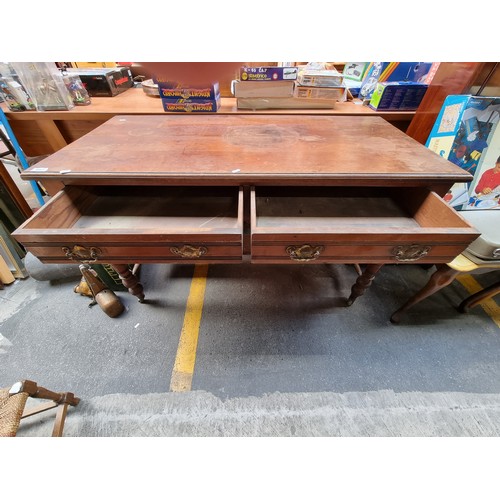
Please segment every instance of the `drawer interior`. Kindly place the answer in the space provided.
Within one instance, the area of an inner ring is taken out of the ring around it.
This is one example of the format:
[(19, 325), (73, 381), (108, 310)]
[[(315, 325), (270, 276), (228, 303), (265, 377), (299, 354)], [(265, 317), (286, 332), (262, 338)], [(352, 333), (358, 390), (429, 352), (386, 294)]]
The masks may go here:
[(422, 188), (367, 188), (335, 187), (256, 187), (253, 194), (253, 218), (254, 230), (297, 231), (301, 229), (308, 232), (337, 231), (360, 232), (373, 230), (408, 232), (430, 228), (435, 229), (440, 227), (455, 228), (469, 228), (468, 224), (436, 194)]
[(135, 229), (150, 231), (161, 229), (174, 229), (182, 231), (203, 231), (208, 229), (233, 230), (241, 230), (241, 211), (238, 187), (224, 187), (220, 188), (165, 186), (68, 186), (46, 205), (25, 225), (23, 229), (63, 229), (79, 231), (125, 231)]

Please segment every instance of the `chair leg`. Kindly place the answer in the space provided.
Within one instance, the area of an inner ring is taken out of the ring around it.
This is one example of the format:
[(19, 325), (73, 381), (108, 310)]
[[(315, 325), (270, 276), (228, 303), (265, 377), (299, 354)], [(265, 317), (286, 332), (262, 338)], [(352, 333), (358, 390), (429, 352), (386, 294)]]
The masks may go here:
[(62, 437), (63, 433), (65, 420), (67, 415), (68, 403), (63, 403), (65, 404), (59, 405), (53, 429), (52, 437)]
[(500, 292), (500, 283), (496, 283), (480, 291), (475, 293), (462, 301), (458, 308), (461, 313), (465, 313), (468, 312), (468, 309), (474, 307), (484, 300), (491, 298)]

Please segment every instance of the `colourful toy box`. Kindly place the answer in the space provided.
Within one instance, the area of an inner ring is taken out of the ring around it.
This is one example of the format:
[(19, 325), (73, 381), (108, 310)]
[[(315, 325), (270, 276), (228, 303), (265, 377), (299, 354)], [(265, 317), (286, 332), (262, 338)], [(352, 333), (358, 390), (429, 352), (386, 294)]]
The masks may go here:
[(346, 62), (343, 69), (343, 75), (344, 79), (347, 79), (359, 82), (362, 82), (369, 65), (369, 62)]
[(157, 83), (160, 95), (160, 97), (170, 99), (198, 99), (205, 100), (207, 99), (214, 100), (218, 98), (220, 94), (219, 83), (217, 82), (193, 86), (187, 85), (177, 82), (154, 79), (155, 83)]
[(416, 110), (418, 107), (428, 87), (427, 85), (414, 82), (382, 82), (377, 84), (370, 101), (369, 106), (373, 109), (381, 111), (386, 110)]
[(220, 107), (221, 101), (219, 96), (217, 99), (168, 99), (162, 98), (163, 109), (167, 112), (217, 112)]
[(446, 98), (426, 143), (427, 147), (473, 175), (473, 180), (469, 183), (456, 183), (443, 199), (457, 210), (492, 209), (500, 209), (500, 174), (493, 170), (496, 164), (499, 171), (498, 161), (500, 157), (500, 128), (498, 124), (500, 117), (500, 97), (485, 97), (466, 95), (451, 95)]
[(382, 82), (396, 81), (401, 82), (409, 82), (428, 83), (427, 76), (431, 70), (433, 63), (429, 62), (372, 62), (369, 66), (365, 73), (365, 76), (359, 94), (360, 99), (370, 99), (375, 89), (377, 83)]
[(218, 82), (203, 84), (205, 85), (193, 85), (170, 81), (163, 81), (160, 79), (153, 79), (157, 84), (163, 107), (166, 112), (217, 112), (221, 104), (220, 91)]
[(71, 68), (67, 69), (68, 75), (78, 75), (82, 82), (90, 97), (113, 97), (120, 94), (134, 86), (132, 74), (130, 69), (125, 67), (117, 67), (113, 68)]
[(242, 67), (240, 70), (240, 81), (262, 81), (285, 80), (297, 80), (298, 68), (293, 66), (287, 67), (283, 66), (269, 67), (261, 66), (263, 67)]

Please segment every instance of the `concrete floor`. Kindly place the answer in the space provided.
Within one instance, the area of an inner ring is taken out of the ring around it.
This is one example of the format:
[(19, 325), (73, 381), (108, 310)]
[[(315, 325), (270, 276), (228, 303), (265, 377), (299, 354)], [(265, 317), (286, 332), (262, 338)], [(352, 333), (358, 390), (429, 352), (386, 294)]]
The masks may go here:
[[(202, 436), (293, 436), (500, 436), (500, 369), (500, 328), (480, 306), (462, 315), (455, 308), (468, 293), (458, 281), (409, 311), (398, 326), (389, 323), (390, 314), (426, 282), (432, 271), (416, 266), (384, 266), (368, 291), (350, 307), (343, 305), (357, 276), (353, 266), (336, 265), (259, 266), (250, 264), (209, 266), (191, 390), (186, 393), (171, 393), (170, 387), (194, 266), (143, 265), (140, 271), (148, 302), (142, 304), (126, 293), (116, 292), (127, 310), (118, 318), (109, 318), (98, 306), (86, 307), (91, 300), (72, 292), (78, 277), (53, 281), (19, 280), (0, 291), (0, 388), (27, 377), (52, 390), (70, 390), (83, 399), (79, 407), (69, 411), (65, 432), (66, 436)], [(27, 423), (20, 435), (44, 435), (45, 427)], [(475, 277), (484, 287), (498, 279), (498, 271)]]

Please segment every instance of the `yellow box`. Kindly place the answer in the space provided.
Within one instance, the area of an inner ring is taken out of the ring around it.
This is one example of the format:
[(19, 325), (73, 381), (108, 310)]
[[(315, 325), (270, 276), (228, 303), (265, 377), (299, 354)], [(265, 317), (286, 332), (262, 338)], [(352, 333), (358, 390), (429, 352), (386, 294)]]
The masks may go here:
[(113, 68), (117, 66), (116, 62), (71, 62), (72, 67), (77, 68)]

